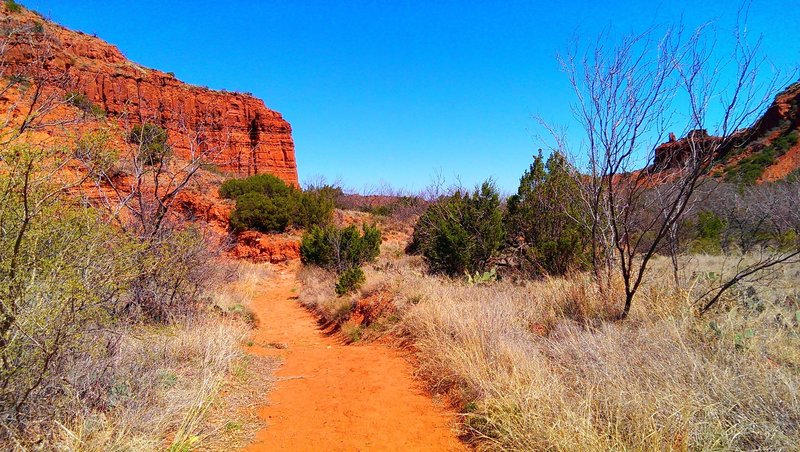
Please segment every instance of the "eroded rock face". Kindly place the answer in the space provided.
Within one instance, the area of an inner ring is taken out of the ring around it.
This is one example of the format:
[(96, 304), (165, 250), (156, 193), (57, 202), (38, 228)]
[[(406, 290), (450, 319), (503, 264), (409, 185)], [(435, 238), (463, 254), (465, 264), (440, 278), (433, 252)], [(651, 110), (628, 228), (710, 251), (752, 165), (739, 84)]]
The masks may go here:
[[(791, 85), (776, 96), (773, 102), (760, 118), (751, 127), (738, 131), (717, 149), (716, 161), (717, 173), (722, 174), (726, 167), (734, 165), (740, 160), (772, 148), (775, 160), (766, 167), (758, 182), (780, 180), (800, 167), (800, 141), (774, 149), (780, 139), (789, 144), (796, 140), (786, 141), (788, 136), (800, 136), (800, 82)], [(685, 162), (691, 150), (691, 143), (707, 148), (718, 143), (720, 138), (711, 136), (704, 130), (693, 130), (685, 137), (678, 139), (671, 132), (669, 141), (658, 146), (655, 151), (654, 171), (668, 170), (679, 166)]]
[(294, 146), (289, 123), (278, 113), (266, 107), (263, 101), (248, 94), (221, 92), (189, 85), (178, 80), (171, 74), (143, 67), (126, 59), (116, 47), (92, 36), (70, 30), (45, 20), (30, 11), (2, 17), (4, 28), (31, 26), (33, 31), (10, 43), (3, 56), (4, 66), (0, 69), (6, 76), (36, 72), (44, 72), (53, 77), (68, 80), (69, 89), (87, 96), (90, 101), (104, 110), (109, 118), (117, 120), (124, 127), (147, 122), (155, 123), (168, 130), (170, 143), (179, 156), (186, 157), (201, 152), (220, 169), (242, 176), (263, 173), (271, 173), (294, 185), (298, 183)]

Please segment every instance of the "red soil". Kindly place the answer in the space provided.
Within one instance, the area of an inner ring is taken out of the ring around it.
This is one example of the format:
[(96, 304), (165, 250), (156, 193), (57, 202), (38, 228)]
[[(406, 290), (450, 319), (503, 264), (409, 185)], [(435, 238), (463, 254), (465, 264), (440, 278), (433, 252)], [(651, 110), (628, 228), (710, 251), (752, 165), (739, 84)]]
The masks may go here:
[(466, 450), (453, 431), (454, 417), (427, 395), (412, 375), (412, 369), (401, 351), (378, 344), (347, 346), (335, 337), (326, 335), (319, 328), (313, 315), (297, 302), (298, 283), (295, 276), (298, 264), (295, 260), (270, 283), (262, 294), (254, 299), (251, 305), (260, 322), (249, 351), (256, 354), (283, 357), (283, 363), (277, 374), (276, 389), (268, 395), (270, 405), (261, 409), (260, 414), (267, 423), (266, 428), (258, 432), (256, 439), (246, 450), (251, 451), (319, 451), (358, 450), (437, 451)]

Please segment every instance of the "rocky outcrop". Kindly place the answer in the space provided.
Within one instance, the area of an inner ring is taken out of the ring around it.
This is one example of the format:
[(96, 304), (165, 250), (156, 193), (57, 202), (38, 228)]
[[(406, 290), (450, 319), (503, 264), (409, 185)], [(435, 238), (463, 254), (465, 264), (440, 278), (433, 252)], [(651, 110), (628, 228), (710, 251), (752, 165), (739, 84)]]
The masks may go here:
[[(782, 179), (800, 167), (800, 82), (789, 86), (775, 97), (774, 101), (761, 117), (751, 127), (738, 131), (723, 143), (718, 143), (720, 138), (711, 136), (704, 130), (695, 130), (688, 133), (686, 137), (678, 139), (671, 132), (669, 140), (656, 148), (654, 164), (651, 170), (658, 171), (667, 170), (680, 166), (689, 155), (692, 143), (705, 149), (716, 144), (720, 147), (717, 151), (714, 175), (737, 175), (736, 166), (743, 162), (752, 168), (754, 164), (765, 166), (758, 171), (757, 181), (772, 181)], [(735, 180), (735, 176), (728, 179)]]
[(261, 262), (268, 262), (274, 264), (295, 260), (300, 258), (300, 238), (286, 234), (265, 234), (255, 231), (245, 231), (238, 235), (235, 246), (230, 250), (230, 255), (236, 258), (243, 259), (258, 263)]
[(26, 28), (30, 31), (8, 39), (1, 69), (5, 76), (30, 74), (40, 77), (42, 72), (67, 81), (62, 87), (87, 96), (90, 101), (104, 110), (109, 118), (118, 121), (125, 126), (147, 122), (155, 123), (168, 130), (170, 143), (178, 155), (186, 157), (201, 152), (220, 169), (242, 176), (263, 173), (274, 174), (297, 186), (298, 180), (291, 126), (280, 114), (266, 107), (263, 101), (248, 94), (217, 91), (190, 85), (177, 80), (172, 74), (146, 68), (128, 60), (117, 48), (95, 37), (70, 30), (45, 20), (34, 13), (26, 11), (11, 15), (3, 13), (3, 26), (6, 30)]

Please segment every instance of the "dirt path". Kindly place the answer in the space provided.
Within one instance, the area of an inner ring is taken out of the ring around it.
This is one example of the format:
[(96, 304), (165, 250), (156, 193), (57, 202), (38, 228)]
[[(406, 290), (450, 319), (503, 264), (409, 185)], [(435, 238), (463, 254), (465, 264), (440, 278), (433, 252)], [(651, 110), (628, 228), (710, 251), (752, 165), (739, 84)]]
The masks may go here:
[[(268, 425), (259, 432), (247, 451), (364, 451), (368, 450), (437, 451), (465, 450), (452, 431), (452, 416), (426, 396), (411, 375), (412, 369), (399, 352), (385, 346), (372, 344), (351, 346), (342, 345), (338, 338), (325, 336), (319, 329), (313, 316), (296, 301), (299, 288), (295, 277), (297, 266), (288, 268), (265, 286), (265, 292), (254, 300), (251, 305), (260, 322), (250, 348), (253, 353), (283, 357), (283, 363), (277, 374), (276, 388), (267, 395), (270, 405), (261, 409), (259, 413)], [(276, 348), (265, 344), (285, 344), (286, 348)]]

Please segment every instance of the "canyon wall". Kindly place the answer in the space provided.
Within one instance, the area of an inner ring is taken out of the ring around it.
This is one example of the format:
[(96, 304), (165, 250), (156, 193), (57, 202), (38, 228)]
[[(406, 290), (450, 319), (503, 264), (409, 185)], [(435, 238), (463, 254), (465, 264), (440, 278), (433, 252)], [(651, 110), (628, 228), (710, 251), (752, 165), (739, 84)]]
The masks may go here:
[(291, 184), (298, 185), (298, 180), (291, 126), (280, 114), (266, 107), (263, 101), (249, 94), (218, 91), (190, 85), (177, 80), (172, 74), (146, 68), (128, 60), (116, 47), (97, 38), (59, 26), (30, 11), (3, 15), (2, 24), (5, 30), (24, 30), (11, 38), (6, 38), (1, 70), (4, 76), (30, 76), (35, 81), (44, 77), (63, 81), (63, 90), (85, 95), (95, 105), (103, 109), (108, 117), (126, 127), (147, 122), (155, 123), (168, 131), (170, 144), (179, 156), (186, 157), (200, 152), (221, 170), (242, 176), (264, 173), (274, 174)]

